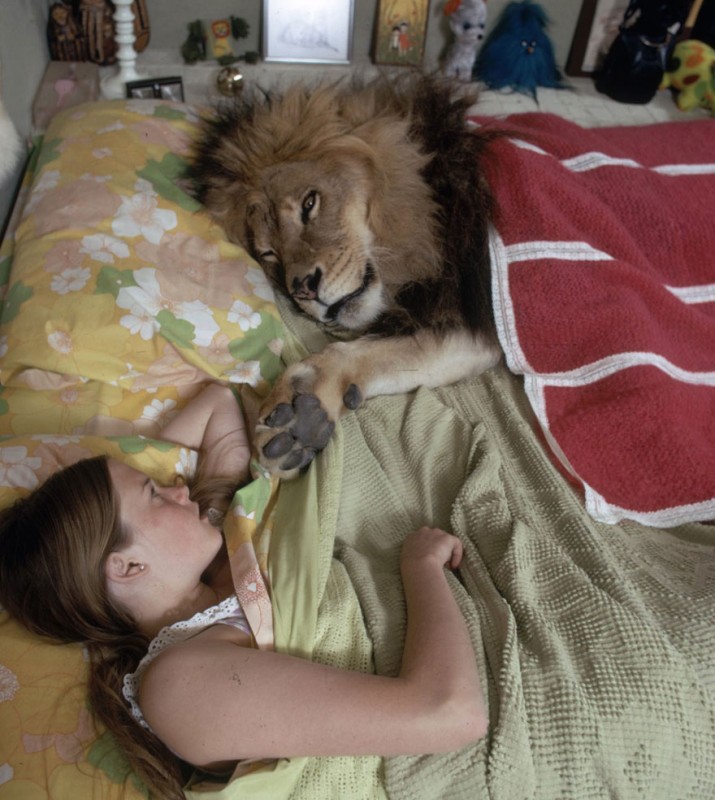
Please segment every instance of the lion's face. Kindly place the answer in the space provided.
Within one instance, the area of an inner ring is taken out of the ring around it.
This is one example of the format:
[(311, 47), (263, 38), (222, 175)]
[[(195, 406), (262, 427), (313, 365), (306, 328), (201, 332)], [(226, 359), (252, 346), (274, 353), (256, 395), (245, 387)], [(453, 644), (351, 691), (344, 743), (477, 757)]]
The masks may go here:
[(245, 238), (247, 246), (266, 271), (305, 313), (322, 322), (357, 331), (364, 329), (384, 311), (386, 303), (373, 236), (369, 223), (370, 177), (366, 167), (360, 160), (343, 154), (272, 165), (261, 174), (260, 187), (247, 193), (245, 200)]

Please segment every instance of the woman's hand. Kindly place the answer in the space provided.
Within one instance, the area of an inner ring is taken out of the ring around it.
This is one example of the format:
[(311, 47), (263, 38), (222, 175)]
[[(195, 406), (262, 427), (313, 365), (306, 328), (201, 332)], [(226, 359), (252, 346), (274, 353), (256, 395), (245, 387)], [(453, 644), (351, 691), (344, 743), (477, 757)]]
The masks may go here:
[(463, 551), (462, 543), (458, 538), (441, 529), (431, 528), (425, 526), (411, 533), (405, 538), (401, 553), (401, 563), (403, 571), (410, 568), (411, 564), (434, 561), (440, 568), (446, 566), (455, 570), (461, 562)]

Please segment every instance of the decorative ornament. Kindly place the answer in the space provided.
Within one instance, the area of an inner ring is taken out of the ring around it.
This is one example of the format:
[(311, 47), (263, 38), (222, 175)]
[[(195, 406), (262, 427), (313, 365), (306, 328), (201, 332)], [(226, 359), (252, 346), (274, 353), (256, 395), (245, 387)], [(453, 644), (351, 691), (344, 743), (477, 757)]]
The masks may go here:
[(126, 84), (133, 81), (140, 80), (145, 77), (136, 70), (137, 53), (134, 47), (136, 37), (134, 23), (134, 14), (132, 10), (133, 0), (114, 0), (115, 11), (114, 16), (115, 40), (118, 47), (116, 52), (118, 64), (118, 72), (114, 75), (103, 79), (101, 85), (103, 96), (108, 99), (117, 99), (125, 96)]
[(242, 17), (230, 17), (214, 20), (196, 20), (188, 24), (189, 35), (181, 47), (181, 53), (185, 63), (191, 64), (208, 59), (215, 59), (223, 66), (229, 65), (238, 61), (244, 61), (250, 64), (258, 63), (259, 55), (256, 51), (239, 52), (238, 41), (248, 37), (250, 30), (250, 26)]
[(81, 27), (71, 6), (63, 2), (57, 2), (50, 5), (47, 29), (47, 36), (51, 59), (55, 61), (61, 61), (78, 62), (87, 60), (87, 46)]
[(217, 76), (217, 85), (220, 92), (225, 96), (234, 97), (241, 93), (243, 89), (243, 75), (237, 66), (227, 66), (220, 70)]
[[(121, 0), (117, 4), (111, 0), (64, 0), (50, 4), (47, 28), (47, 37), (52, 60), (76, 63), (88, 61), (104, 66), (116, 63), (120, 43), (115, 37), (115, 26), (117, 5), (127, 5)], [(150, 29), (145, 0), (129, 0), (133, 17), (135, 41), (133, 45), (135, 52), (142, 52), (149, 42)]]

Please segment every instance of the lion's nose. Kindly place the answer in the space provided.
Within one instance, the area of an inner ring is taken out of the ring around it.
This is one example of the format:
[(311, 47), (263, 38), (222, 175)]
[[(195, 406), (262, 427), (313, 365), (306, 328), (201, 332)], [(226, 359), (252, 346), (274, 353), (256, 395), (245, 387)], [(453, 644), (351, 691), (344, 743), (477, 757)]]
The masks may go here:
[(295, 299), (314, 300), (318, 298), (318, 288), (322, 275), (322, 270), (318, 267), (311, 273), (301, 278), (295, 277), (292, 282), (292, 295)]

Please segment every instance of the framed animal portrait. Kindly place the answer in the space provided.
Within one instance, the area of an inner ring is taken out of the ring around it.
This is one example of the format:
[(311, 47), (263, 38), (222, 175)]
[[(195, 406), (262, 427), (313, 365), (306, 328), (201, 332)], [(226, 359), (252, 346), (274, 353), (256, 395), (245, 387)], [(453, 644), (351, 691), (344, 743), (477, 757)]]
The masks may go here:
[(583, 0), (565, 69), (566, 74), (576, 77), (592, 75), (618, 33), (619, 26), (622, 21), (628, 5), (628, 0)]
[(420, 66), (423, 60), (429, 10), (429, 0), (379, 0), (374, 51), (374, 60), (376, 64)]
[(322, 63), (331, 64), (349, 64), (352, 56), (353, 0), (302, 0), (299, 4), (292, 0), (263, 0), (263, 57), (266, 61)]

